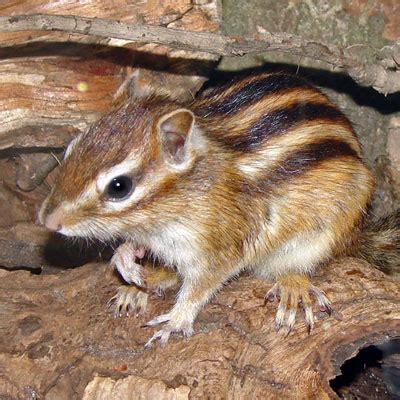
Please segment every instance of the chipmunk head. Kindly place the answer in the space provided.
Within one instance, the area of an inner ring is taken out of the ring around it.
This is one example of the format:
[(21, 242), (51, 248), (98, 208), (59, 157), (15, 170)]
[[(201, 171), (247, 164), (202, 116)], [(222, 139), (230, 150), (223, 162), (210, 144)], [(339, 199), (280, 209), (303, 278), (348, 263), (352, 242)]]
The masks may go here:
[(106, 240), (126, 233), (137, 225), (150, 224), (156, 219), (155, 210), (168, 206), (165, 198), (174, 191), (178, 178), (193, 167), (200, 145), (200, 135), (192, 112), (168, 101), (153, 97), (123, 104), (116, 110), (105, 116), (85, 133), (80, 135), (69, 144), (58, 178), (51, 192), (42, 205), (39, 215), (40, 222), (50, 229), (68, 236), (90, 237)]

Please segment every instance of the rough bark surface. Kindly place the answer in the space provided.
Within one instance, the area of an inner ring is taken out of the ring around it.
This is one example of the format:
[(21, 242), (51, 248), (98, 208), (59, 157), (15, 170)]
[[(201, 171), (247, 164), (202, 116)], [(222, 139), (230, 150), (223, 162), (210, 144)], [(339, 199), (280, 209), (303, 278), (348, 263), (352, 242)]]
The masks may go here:
[(91, 264), (55, 275), (41, 275), (29, 276), (27, 271), (1, 271), (0, 292), (0, 397), (16, 399), (34, 395), (52, 399), (84, 399), (161, 398), (230, 398), (234, 399), (263, 398), (326, 398), (335, 396), (328, 381), (340, 372), (340, 367), (345, 360), (355, 355), (360, 348), (400, 334), (400, 284), (365, 264), (354, 259), (342, 259), (321, 270), (314, 279), (315, 284), (325, 290), (331, 299), (336, 312), (331, 318), (317, 311), (316, 329), (308, 336), (302, 319), (298, 317), (294, 332), (286, 337), (272, 329), (276, 305), (272, 303), (263, 306), (265, 294), (271, 283), (244, 276), (225, 287), (200, 314), (195, 325), (195, 335), (189, 339), (173, 337), (164, 349), (157, 345), (145, 350), (144, 345), (154, 330), (142, 326), (149, 319), (168, 310), (174, 302), (174, 291), (168, 292), (165, 298), (152, 297), (145, 316), (115, 319), (105, 305), (119, 283), (109, 268), (103, 264)]
[(29, 16), (22, 15), (9, 17), (0, 17), (0, 30), (9, 31), (24, 31), (33, 29), (49, 31), (58, 31), (103, 37), (137, 42), (161, 44), (188, 51), (192, 51), (219, 56), (242, 56), (246, 54), (261, 53), (267, 51), (279, 51), (302, 57), (308, 57), (328, 63), (336, 67), (342, 68), (359, 84), (369, 86), (384, 94), (394, 93), (400, 91), (400, 72), (392, 69), (397, 67), (396, 62), (392, 61), (398, 59), (399, 47), (397, 43), (390, 46), (386, 46), (385, 53), (389, 53), (389, 58), (381, 60), (380, 64), (366, 65), (351, 48), (345, 49), (326, 43), (307, 40), (288, 33), (281, 34), (267, 31), (264, 27), (259, 27), (257, 36), (244, 38), (228, 37), (210, 33), (190, 31), (146, 25), (138, 25), (124, 24), (118, 21), (94, 18), (82, 18), (76, 15), (72, 16), (58, 16), (40, 14)]
[[(158, 0), (143, 1), (137, 0), (110, 0), (106, 2), (95, 0), (82, 1), (68, 0), (60, 2), (37, 0), (24, 1), (12, 0), (0, 4), (0, 16), (31, 15), (36, 13), (59, 15), (77, 15), (89, 18), (107, 18), (128, 23), (137, 23), (172, 27), (196, 31), (214, 31), (220, 28), (220, 13), (218, 1), (214, 0), (199, 1), (183, 0), (166, 1)], [(11, 32), (0, 35), (0, 46), (8, 46), (32, 41), (32, 39), (39, 41), (63, 41), (72, 39), (69, 33), (59, 33), (55, 35), (48, 32), (32, 30), (24, 32)], [(98, 38), (97, 43), (116, 45), (128, 45), (129, 41), (114, 40)], [(93, 44), (93, 40), (77, 35), (72, 38), (82, 43), (89, 42)], [(132, 47), (145, 50), (141, 44), (132, 43)], [(167, 53), (166, 48), (162, 52)]]
[[(27, 31), (27, 32), (0, 33), (0, 110), (0, 149), (12, 147), (62, 147), (75, 134), (82, 131), (110, 107), (115, 93), (123, 81), (127, 73), (126, 67), (136, 68), (142, 65), (141, 59), (150, 53), (155, 57), (149, 63), (153, 69), (167, 69), (166, 56), (176, 59), (199, 58), (210, 61), (216, 57), (166, 48), (155, 44), (132, 43), (125, 40), (115, 40), (96, 38), (90, 42), (85, 38), (73, 38), (72, 42), (63, 44), (58, 42), (72, 40), (69, 33), (53, 36), (47, 32)], [(71, 0), (63, 2), (55, 2), (32, 1), (28, 2), (12, 1), (0, 6), (0, 17), (45, 12), (52, 14), (75, 14), (86, 17), (107, 18), (121, 21), (146, 23), (180, 29), (190, 29), (196, 31), (215, 31), (219, 29), (218, 8), (215, 0), (205, 5), (194, 5), (188, 0), (169, 2), (154, 0), (149, 2), (113, 0), (106, 4), (93, 0), (82, 3)], [(181, 77), (174, 81), (175, 86), (184, 84)], [(117, 49), (110, 46), (124, 46), (124, 49)], [(196, 71), (190, 69), (191, 75), (196, 75)]]

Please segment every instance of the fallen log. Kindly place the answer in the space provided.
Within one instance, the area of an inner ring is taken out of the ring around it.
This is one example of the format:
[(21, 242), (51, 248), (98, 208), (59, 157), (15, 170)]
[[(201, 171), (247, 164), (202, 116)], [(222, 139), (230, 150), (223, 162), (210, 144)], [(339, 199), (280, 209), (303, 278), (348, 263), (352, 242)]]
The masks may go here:
[(170, 308), (174, 300), (174, 290), (168, 292), (165, 298), (151, 297), (145, 316), (115, 319), (111, 310), (106, 310), (105, 304), (120, 283), (105, 264), (90, 264), (54, 275), (33, 275), (28, 278), (26, 271), (0, 271), (0, 397), (17, 398), (30, 394), (51, 399), (65, 399), (82, 398), (88, 399), (155, 398), (233, 398), (237, 399), (260, 398), (336, 398), (329, 382), (338, 374), (345, 360), (354, 356), (363, 347), (400, 336), (400, 284), (363, 262), (348, 258), (333, 263), (319, 272), (314, 279), (315, 283), (327, 292), (337, 313), (331, 317), (317, 311), (316, 328), (308, 335), (303, 321), (299, 317), (294, 330), (287, 338), (272, 328), (276, 305), (271, 302), (264, 306), (264, 295), (272, 284), (246, 276), (241, 277), (224, 288), (200, 314), (195, 324), (195, 335), (187, 340), (174, 336), (163, 349), (158, 344), (147, 350), (143, 347), (153, 331), (142, 326), (146, 321)]

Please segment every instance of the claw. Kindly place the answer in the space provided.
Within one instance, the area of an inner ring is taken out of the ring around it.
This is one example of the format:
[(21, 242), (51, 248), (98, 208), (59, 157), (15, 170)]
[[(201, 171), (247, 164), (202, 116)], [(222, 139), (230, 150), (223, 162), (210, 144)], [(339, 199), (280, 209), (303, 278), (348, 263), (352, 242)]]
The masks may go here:
[(160, 343), (163, 348), (167, 343), (169, 339), (171, 333), (170, 331), (160, 330), (161, 331), (157, 331), (146, 343), (144, 347), (146, 348), (150, 348), (157, 339), (160, 339)]
[(170, 319), (170, 315), (168, 314), (163, 314), (149, 321), (145, 324), (145, 326), (152, 327), (169, 321)]
[(167, 343), (172, 333), (182, 333), (186, 337), (190, 337), (193, 333), (193, 322), (185, 321), (174, 320), (173, 316), (170, 313), (161, 315), (148, 322), (145, 326), (154, 326), (162, 323), (166, 323), (163, 328), (156, 332), (148, 341), (145, 345), (145, 349), (151, 347), (156, 340), (160, 339), (160, 344), (164, 347)]
[(330, 316), (332, 315), (333, 309), (331, 303), (327, 297), (324, 291), (312, 285), (309, 290), (310, 295), (314, 296), (316, 300), (321, 312), (325, 312)]
[(307, 327), (308, 334), (310, 334), (314, 326), (314, 319), (313, 312), (311, 306), (307, 306), (303, 308)]
[(267, 302), (272, 302), (278, 300), (279, 302), (280, 298), (280, 290), (278, 285), (276, 283), (267, 293), (264, 298), (264, 304), (265, 306)]
[(292, 330), (294, 326), (296, 318), (296, 311), (298, 310), (294, 309), (293, 311), (293, 309), (289, 311), (289, 314), (286, 323), (286, 325), (288, 329), (288, 333), (290, 333)]
[(109, 308), (114, 307), (114, 317), (119, 318), (125, 315), (129, 317), (132, 312), (136, 313), (136, 317), (137, 316), (144, 314), (147, 308), (148, 294), (133, 286), (122, 286), (117, 289), (117, 293), (107, 302), (106, 306)]
[(326, 312), (330, 317), (332, 314), (333, 310), (331, 306), (327, 306), (323, 305), (325, 306), (320, 306), (320, 311), (322, 312)]
[(278, 332), (281, 329), (284, 324), (284, 320), (286, 308), (284, 305), (280, 304), (279, 304), (275, 320), (275, 328)]
[(268, 291), (265, 297), (265, 302), (278, 299), (279, 303), (274, 324), (277, 331), (281, 330), (285, 326), (286, 336), (293, 330), (296, 319), (297, 309), (300, 305), (303, 311), (308, 333), (314, 328), (314, 317), (312, 309), (312, 304), (310, 296), (315, 297), (316, 302), (321, 311), (325, 311), (330, 316), (333, 311), (331, 303), (324, 292), (316, 287), (310, 284), (306, 277), (299, 275), (291, 275), (279, 279), (277, 283)]

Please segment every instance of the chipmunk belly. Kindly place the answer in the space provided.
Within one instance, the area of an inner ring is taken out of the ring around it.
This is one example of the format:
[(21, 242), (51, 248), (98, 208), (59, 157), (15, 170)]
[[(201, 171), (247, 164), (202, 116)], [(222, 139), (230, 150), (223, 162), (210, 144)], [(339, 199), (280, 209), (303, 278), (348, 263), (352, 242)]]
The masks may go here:
[(315, 268), (331, 258), (333, 253), (335, 244), (330, 234), (329, 229), (326, 233), (321, 234), (317, 232), (304, 232), (296, 235), (291, 239), (287, 240), (277, 247), (270, 250), (269, 252), (259, 256), (253, 262), (249, 268), (254, 275), (265, 279), (274, 280), (282, 276), (293, 273), (306, 274), (311, 274)]

